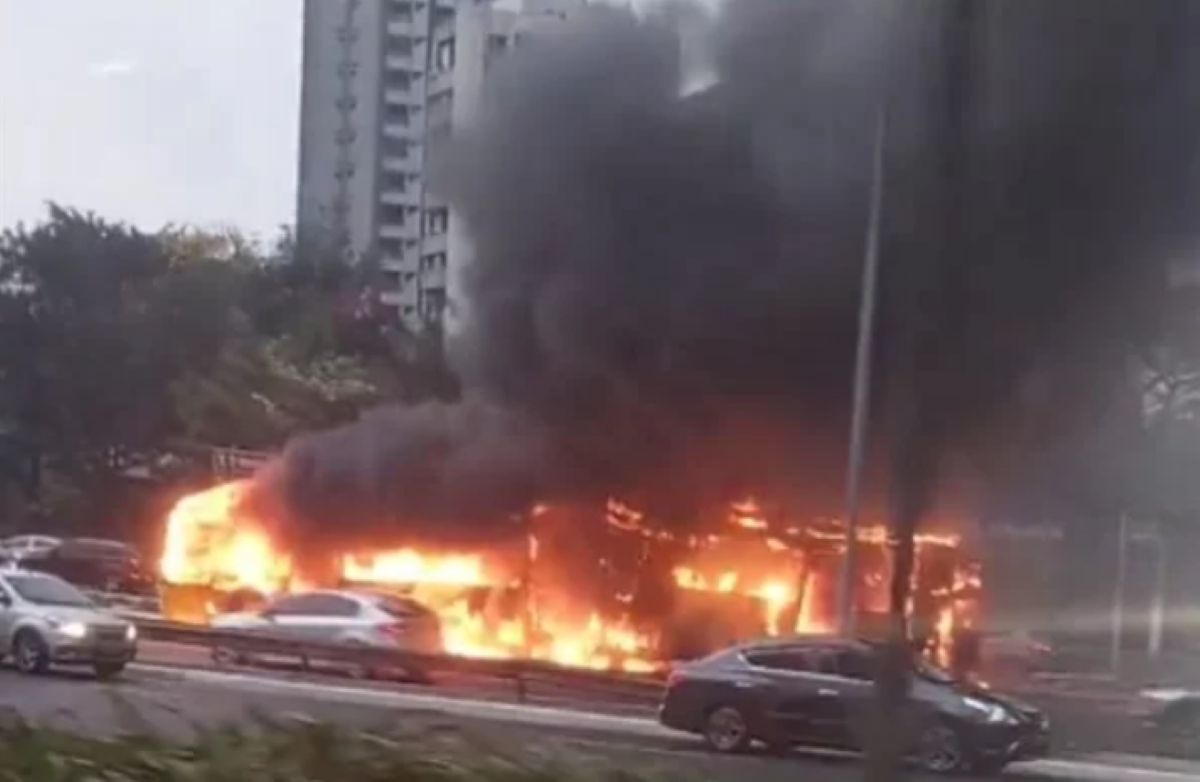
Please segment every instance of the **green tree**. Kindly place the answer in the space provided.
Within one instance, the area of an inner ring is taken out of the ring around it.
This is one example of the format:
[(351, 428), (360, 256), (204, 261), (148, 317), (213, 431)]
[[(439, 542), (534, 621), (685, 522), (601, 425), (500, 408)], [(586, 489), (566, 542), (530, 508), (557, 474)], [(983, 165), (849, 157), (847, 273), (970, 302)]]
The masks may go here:
[(109, 472), (121, 454), (143, 450), (160, 440), (171, 419), (163, 357), (169, 354), (156, 342), (149, 303), (152, 292), (171, 265), (169, 255), (155, 237), (92, 215), (52, 206), (47, 221), (34, 227), (19, 227), (0, 236), (0, 285), (3, 291), (0, 313), (0, 367), (3, 374), (3, 415), (26, 440), (37, 445), (52, 466), (83, 481)]
[(200, 444), (273, 449), (300, 432), (336, 425), (356, 416), (362, 409), (394, 400), (452, 396), (456, 390), (444, 359), (440, 331), (410, 333), (386, 310), (375, 305), (371, 266), (298, 247), (287, 233), (266, 253), (235, 232), (216, 233), (173, 227), (151, 234), (86, 213), (51, 205), (45, 221), (0, 234), (0, 413), (13, 441), (33, 444), (54, 485), (74, 487), (60, 496), (92, 495), (110, 483), (128, 459), (152, 457), (178, 439)]

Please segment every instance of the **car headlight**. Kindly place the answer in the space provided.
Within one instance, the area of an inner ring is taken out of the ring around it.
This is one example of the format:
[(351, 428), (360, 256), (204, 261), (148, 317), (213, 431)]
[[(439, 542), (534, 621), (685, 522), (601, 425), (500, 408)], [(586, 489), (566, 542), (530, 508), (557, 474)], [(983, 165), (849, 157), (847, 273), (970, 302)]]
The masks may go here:
[(127, 641), (135, 641), (138, 637), (138, 630), (136, 625), (131, 624), (127, 626), (125, 636)]
[(964, 697), (962, 703), (973, 715), (985, 722), (993, 724), (1013, 722), (1014, 718), (1007, 710), (996, 704), (970, 697)]
[(61, 635), (74, 639), (81, 639), (87, 636), (88, 632), (88, 628), (86, 624), (79, 622), (66, 622), (54, 625), (56, 631)]

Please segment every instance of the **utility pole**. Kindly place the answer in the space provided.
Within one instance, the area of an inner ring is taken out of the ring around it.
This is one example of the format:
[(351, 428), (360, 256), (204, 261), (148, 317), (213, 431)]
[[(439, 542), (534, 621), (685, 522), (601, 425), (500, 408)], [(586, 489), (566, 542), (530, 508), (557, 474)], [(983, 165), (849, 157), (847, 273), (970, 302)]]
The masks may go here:
[(915, 5), (932, 15), (926, 19), (914, 14), (920, 27), (917, 39), (918, 102), (930, 115), (919, 148), (919, 163), (912, 168), (922, 239), (902, 251), (903, 268), (889, 277), (888, 295), (894, 299), (894, 322), (889, 322), (891, 407), (889, 468), (891, 485), (890, 534), (892, 569), (889, 581), (889, 636), (876, 681), (877, 711), (872, 740), (868, 742), (865, 770), (866, 782), (892, 782), (903, 777), (905, 744), (896, 726), (906, 718), (913, 650), (910, 640), (908, 608), (916, 557), (916, 533), (936, 493), (942, 454), (947, 441), (947, 415), (952, 415), (959, 369), (962, 329), (967, 327), (964, 293), (970, 249), (973, 188), (971, 146), (978, 61), (976, 47), (982, 8), (973, 0)]
[(1124, 629), (1124, 605), (1127, 562), (1128, 534), (1128, 516), (1123, 513), (1119, 519), (1117, 535), (1116, 568), (1114, 590), (1112, 599), (1110, 664), (1113, 674), (1120, 674)]
[(885, 95), (881, 100), (877, 115), (873, 153), (868, 217), (861, 288), (855, 363), (846, 489), (846, 548), (840, 575), (838, 596), (839, 628), (843, 635), (854, 635), (856, 628), (857, 602), (856, 597), (858, 538), (862, 478), (869, 427), (875, 315), (878, 303), (878, 272), (883, 223), (886, 182), (886, 152), (888, 132), (888, 105)]
[(1155, 552), (1155, 566), (1154, 589), (1150, 611), (1150, 623), (1147, 641), (1147, 650), (1151, 658), (1157, 658), (1161, 652), (1165, 621), (1167, 580), (1168, 572), (1167, 549), (1161, 529), (1157, 529), (1150, 540)]

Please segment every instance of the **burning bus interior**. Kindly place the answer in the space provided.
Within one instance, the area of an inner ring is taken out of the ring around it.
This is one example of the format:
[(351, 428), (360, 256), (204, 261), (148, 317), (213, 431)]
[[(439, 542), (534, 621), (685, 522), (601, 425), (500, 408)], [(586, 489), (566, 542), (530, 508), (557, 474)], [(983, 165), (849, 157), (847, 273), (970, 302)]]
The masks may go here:
[[(447, 653), (481, 657), (524, 657), (586, 668), (650, 672), (672, 661), (700, 656), (729, 643), (750, 638), (831, 631), (836, 623), (836, 591), (846, 544), (844, 525), (833, 519), (799, 521), (749, 500), (704, 515), (682, 530), (615, 500), (593, 506), (537, 506), (528, 513), (488, 526), (488, 540), (452, 544), (411, 527), (398, 538), (383, 534), (371, 545), (347, 539), (341, 546), (323, 540), (317, 552), (291, 548), (252, 498), (253, 480), (224, 483), (180, 499), (167, 518), (161, 568), (164, 612), (173, 619), (203, 623), (218, 613), (247, 609), (276, 594), (309, 588), (364, 587), (394, 591), (418, 600), (440, 615)], [(941, 649), (954, 627), (976, 622), (981, 572), (955, 533), (920, 535), (911, 611), (914, 623)], [(882, 632), (887, 600), (889, 549), (884, 527), (869, 525), (859, 529), (859, 574), (855, 590), (861, 632)]]

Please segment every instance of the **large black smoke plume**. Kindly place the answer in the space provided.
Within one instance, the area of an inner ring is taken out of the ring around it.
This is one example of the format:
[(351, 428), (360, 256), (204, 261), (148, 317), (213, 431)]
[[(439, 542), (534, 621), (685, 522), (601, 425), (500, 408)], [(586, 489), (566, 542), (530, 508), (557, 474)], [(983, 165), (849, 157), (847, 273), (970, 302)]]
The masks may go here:
[[(335, 509), (342, 524), (502, 517), (540, 500), (626, 496), (683, 516), (696, 505), (755, 492), (782, 495), (804, 512), (837, 512), (842, 490), (848, 405), (876, 110), (885, 95), (894, 109), (889, 141), (885, 293), (880, 349), (886, 357), (903, 316), (895, 293), (943, 243), (940, 169), (943, 26), (950, 0), (734, 0), (713, 20), (679, 7), (642, 15), (600, 5), (507, 55), (490, 76), (486, 99), (469, 127), (457, 128), (442, 183), (471, 242), (473, 259), (462, 272), (451, 353), (467, 393), (464, 402), (378, 410), (345, 429), (299, 438), (267, 475), (304, 529), (316, 530)], [(955, 282), (945, 320), (954, 333), (938, 350), (946, 433), (937, 450), (982, 449), (1016, 400), (1048, 402), (1070, 392), (1074, 410), (1095, 399), (1114, 344), (1144, 323), (1165, 259), (1188, 248), (1196, 211), (1193, 168), (1200, 127), (1185, 54), (1197, 28), (1185, 1), (1013, 0), (983, 3), (973, 46), (965, 172), (956, 192), (969, 194), (969, 228), (959, 232)], [(701, 27), (717, 85), (684, 98), (683, 57)]]

